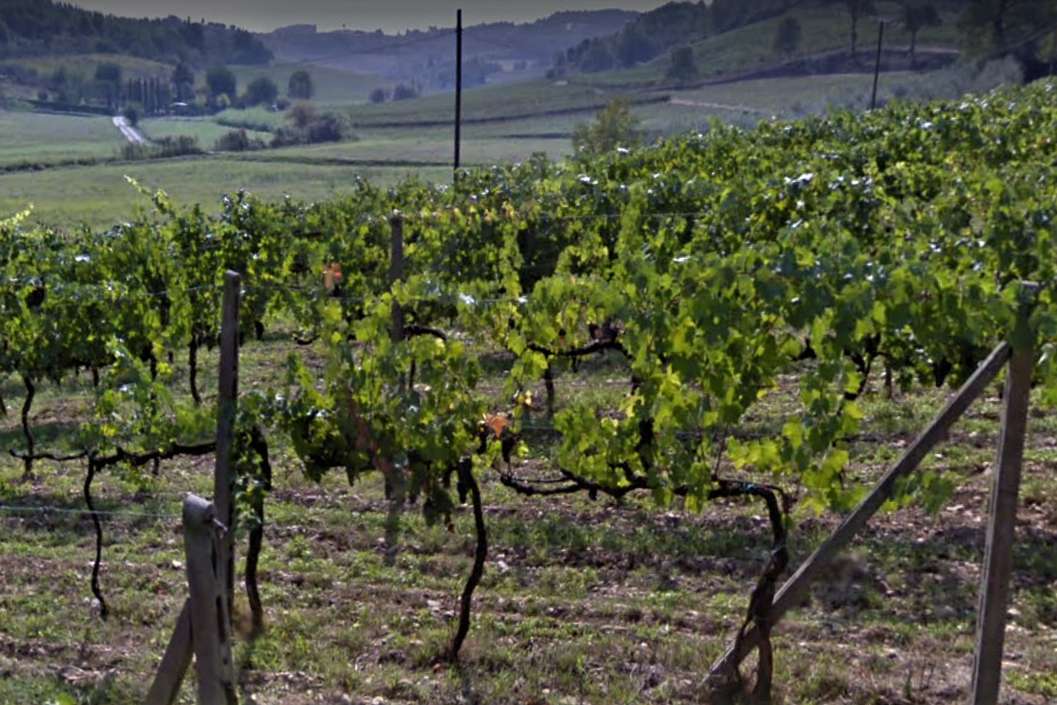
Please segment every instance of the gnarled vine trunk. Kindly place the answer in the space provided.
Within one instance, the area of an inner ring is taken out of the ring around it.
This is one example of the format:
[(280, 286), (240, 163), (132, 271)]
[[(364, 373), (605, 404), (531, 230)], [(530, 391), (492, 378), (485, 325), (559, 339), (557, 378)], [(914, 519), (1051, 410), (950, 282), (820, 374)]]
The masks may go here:
[(33, 463), (35, 452), (35, 440), (29, 422), (29, 417), (36, 391), (32, 378), (26, 374), (22, 374), (22, 380), (27, 393), (21, 409), (21, 422), (23, 434), (26, 442), (26, 454), (23, 459), (24, 467), (23, 479), (28, 480), (32, 478)]
[(453, 638), (448, 658), (453, 662), (458, 661), (460, 651), (470, 628), (473, 594), (482, 577), (488, 550), (487, 528), (484, 520), (482, 499), (480, 489), (472, 470), (472, 462), (463, 460), (459, 467), (459, 480), (460, 490), (465, 490), (471, 500), (473, 509), (476, 542), (473, 566), (467, 580), (461, 597), (459, 621), (456, 633)]

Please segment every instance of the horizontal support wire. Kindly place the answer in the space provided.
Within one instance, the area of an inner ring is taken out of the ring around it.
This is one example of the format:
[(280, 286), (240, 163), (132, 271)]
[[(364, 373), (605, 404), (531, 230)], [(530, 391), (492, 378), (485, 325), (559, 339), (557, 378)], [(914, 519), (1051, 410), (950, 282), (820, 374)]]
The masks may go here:
[(138, 519), (147, 518), (176, 521), (181, 521), (182, 517), (179, 512), (168, 513), (158, 512), (147, 512), (120, 510), (99, 510), (77, 509), (65, 507), (24, 505), (10, 505), (0, 504), (0, 513), (8, 513), (17, 515), (54, 514), (77, 516), (89, 516), (96, 515), (102, 517), (127, 518), (134, 518)]
[[(355, 303), (364, 303), (378, 299), (383, 294), (359, 295), (335, 294), (322, 286), (313, 287), (272, 283), (246, 286), (241, 289), (241, 294), (287, 292), (318, 295), (322, 298), (332, 298)], [(528, 297), (487, 297), (479, 298), (468, 294), (456, 292), (412, 298), (408, 303), (453, 304), (471, 307), (481, 305), (496, 305), (506, 303), (516, 303), (523, 306), (528, 304)], [(140, 298), (152, 298), (171, 297), (192, 292), (207, 290), (219, 291), (219, 287), (207, 286), (197, 286), (185, 288), (148, 292), (129, 291), (106, 297), (107, 300), (134, 300)], [(102, 290), (109, 294), (114, 294), (113, 288), (106, 284), (88, 284), (84, 285), (60, 285), (48, 289), (52, 293), (63, 294), (65, 290), (74, 290), (79, 293), (91, 290)], [(25, 286), (40, 286), (45, 282), (28, 280), (22, 283)], [(97, 299), (103, 297), (91, 297)]]

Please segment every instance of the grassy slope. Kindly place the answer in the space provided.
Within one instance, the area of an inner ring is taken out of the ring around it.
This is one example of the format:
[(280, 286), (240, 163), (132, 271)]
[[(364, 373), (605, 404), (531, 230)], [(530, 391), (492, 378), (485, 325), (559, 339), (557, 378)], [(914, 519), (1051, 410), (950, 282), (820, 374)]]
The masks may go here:
[(19, 111), (0, 111), (0, 166), (24, 163), (37, 164), (86, 158), (104, 159), (114, 157), (124, 142), (122, 137), (109, 118), (45, 114)]
[[(773, 49), (773, 37), (784, 16), (756, 23), (693, 44), (694, 53), (700, 76), (706, 78), (763, 68), (787, 59), (845, 48), (849, 45), (850, 26), (846, 12), (834, 7), (811, 7), (797, 9), (788, 13), (798, 19), (802, 28), (802, 38), (800, 51), (788, 57), (777, 56)], [(641, 87), (663, 80), (670, 61), (666, 55), (653, 61), (631, 69), (593, 74), (580, 74), (572, 79), (579, 83), (604, 87), (616, 85)], [(919, 36), (919, 46), (936, 46), (957, 47), (959, 40), (955, 15), (947, 15), (942, 26), (923, 30)], [(877, 23), (870, 19), (863, 19), (859, 27), (860, 46), (866, 56), (876, 45)], [(909, 36), (898, 22), (886, 26), (886, 47), (909, 46)], [(898, 16), (896, 4), (882, 1), (878, 6), (882, 16)]]
[[(465, 120), (493, 119), (537, 113), (543, 111), (574, 109), (603, 104), (612, 97), (612, 93), (598, 88), (557, 84), (546, 81), (531, 81), (523, 83), (482, 87), (466, 91), (463, 100), (463, 115)], [(417, 99), (376, 105), (357, 106), (349, 110), (352, 121), (362, 127), (386, 123), (409, 123), (453, 120), (454, 94), (438, 94)]]
[[(237, 649), (245, 690), (259, 702), (292, 705), (333, 702), (645, 705), (700, 703), (703, 674), (740, 622), (749, 592), (766, 554), (766, 521), (759, 506), (716, 504), (700, 515), (657, 511), (639, 499), (620, 507), (584, 499), (524, 499), (513, 496), (488, 473), (483, 484), (491, 550), (461, 671), (433, 665), (451, 633), (451, 617), (472, 550), (470, 515), (461, 509), (453, 533), (423, 525), (416, 506), (403, 515), (403, 549), (392, 567), (383, 561), (386, 507), (380, 483), (372, 479), (350, 489), (336, 473), (320, 487), (304, 481), (288, 447), (274, 442), (276, 490), (271, 500), (260, 576), (269, 629), (255, 647)], [(939, 515), (929, 516), (914, 507), (881, 515), (813, 592), (810, 603), (791, 613), (775, 634), (777, 702), (820, 705), (833, 702), (936, 705), (963, 701), (968, 684), (988, 468), (994, 457), (999, 415), (997, 387), (966, 416), (926, 465), (959, 478), (963, 485)], [(108, 518), (102, 584), (113, 613), (104, 625), (94, 613), (88, 587), (93, 529), (84, 516), (0, 514), (0, 703), (21, 705), (52, 701), (115, 705), (139, 700), (159, 659), (186, 591), (178, 515), (181, 492), (210, 493), (210, 461), (164, 463), (160, 477), (142, 477), (146, 492), (115, 472), (97, 479), (96, 498), (101, 508), (163, 515)], [(1029, 436), (1003, 688), (1007, 702), (1041, 705), (1057, 699), (1057, 602), (1051, 587), (1057, 579), (1057, 482), (1049, 469), (1056, 460), (1057, 416), (1035, 414)], [(865, 483), (878, 476), (942, 403), (945, 393), (919, 389), (891, 402), (876, 390), (864, 402), (864, 431), (851, 446), (850, 482)], [(40, 465), (36, 483), (19, 485), (20, 463), (0, 455), (0, 504), (81, 507), (82, 465)], [(34, 411), (38, 438), (47, 448), (67, 448), (91, 389), (86, 376), (61, 386), (42, 385)], [(279, 336), (243, 348), (241, 370), (244, 388), (267, 388), (281, 373), (282, 359), (296, 347)], [(617, 390), (618, 362), (590, 360), (578, 376), (558, 378), (560, 407), (581, 395)], [(791, 379), (762, 401), (744, 431), (778, 434), (797, 388)], [(791, 535), (794, 564), (804, 558), (839, 518), (801, 516)], [(20, 445), (16, 413), (0, 423), (0, 447)], [(545, 471), (550, 462), (545, 453), (518, 463), (518, 474)], [(215, 389), (215, 356), (202, 360), (204, 389)], [(484, 383), (501, 390), (504, 369), (501, 356)], [(11, 380), (1, 388), (10, 405), (18, 404), (20, 388)], [(189, 682), (180, 702), (193, 701)]]

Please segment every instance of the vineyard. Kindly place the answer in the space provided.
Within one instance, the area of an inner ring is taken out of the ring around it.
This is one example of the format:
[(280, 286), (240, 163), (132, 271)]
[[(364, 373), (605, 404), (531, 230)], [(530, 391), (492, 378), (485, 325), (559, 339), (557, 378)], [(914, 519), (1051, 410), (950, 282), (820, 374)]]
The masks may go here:
[[(238, 540), (246, 539), (247, 643), (242, 646), (240, 688), (283, 703), (254, 676), (254, 639), (270, 644), (257, 661), (284, 661), (282, 649), (358, 649), (357, 625), (343, 624), (345, 648), (266, 640), (298, 598), (297, 561), (257, 573), (271, 533), (292, 541), (281, 523), (271, 532), (268, 506), (307, 491), (314, 501), (280, 511), (283, 520), (309, 522), (314, 502), (338, 523), (321, 529), (343, 546), (379, 543), (379, 565), (366, 569), (396, 582), (373, 589), (399, 604), (406, 544), (465, 535), (465, 546), (439, 569), (450, 595), (429, 598), (455, 607), (425, 612), (437, 644), (417, 647), (423, 673), (466, 662), (484, 672), (522, 669), (518, 649), (487, 643), (505, 633), (491, 617), (476, 637), (473, 605), (520, 589), (488, 573), (517, 570), (513, 539), (536, 530), (511, 525), (495, 498), (519, 502), (545, 527), (548, 513), (569, 510), (652, 526), (658, 517), (719, 516), (729, 532), (693, 541), (707, 556), (674, 546), (662, 525), (626, 559), (653, 565), (741, 552), (727, 621), (706, 626), (674, 609), (708, 646), (681, 682), (624, 693), (605, 689), (582, 663), (567, 667), (573, 681), (532, 694), (486, 680), (494, 702), (693, 702), (703, 697), (709, 663), (751, 626), (762, 637), (759, 655), (718, 690), (807, 702), (839, 701), (834, 691), (796, 692), (783, 663), (798, 647), (776, 627), (773, 648), (765, 614), (776, 589), (819, 537), (819, 517), (846, 514), (864, 498), (873, 479), (855, 465), (875, 426), (874, 410), (910, 398), (940, 399), (970, 378), (999, 343), (1038, 352), (1033, 379), (1036, 411), (1057, 400), (1057, 300), (1057, 83), (1042, 83), (951, 103), (899, 104), (867, 114), (765, 123), (751, 130), (722, 127), (593, 160), (545, 161), (467, 171), (445, 188), (409, 180), (389, 190), (358, 182), (351, 195), (321, 203), (268, 202), (233, 193), (218, 216), (174, 206), (163, 192), (149, 193), (151, 212), (105, 231), (56, 232), (28, 225), (26, 213), (0, 223), (0, 362), (15, 432), (5, 436), (20, 467), (0, 478), (0, 516), (17, 537), (68, 513), (65, 529), (96, 544), (91, 572), (78, 585), (89, 624), (130, 618), (129, 575), (107, 557), (106, 521), (160, 513), (152, 490), (202, 491), (200, 459), (217, 451), (216, 359), (226, 272), (238, 273), (242, 381), (233, 433)], [(94, 683), (85, 703), (141, 697), (174, 615), (154, 611), (148, 653), (138, 653), (133, 681), (115, 664), (121, 697)], [(959, 490), (955, 475), (927, 466), (901, 483), (890, 505), (942, 510)], [(1039, 557), (1027, 579), (1037, 604), (1036, 627), (1055, 637), (1057, 563)], [(1057, 668), (1052, 642), (1012, 676), (1022, 702), (1045, 702), (1057, 685), (1040, 674)], [(84, 389), (58, 429), (36, 427), (36, 402), (75, 383)], [(109, 479), (137, 489), (125, 502), (100, 509), (93, 489)], [(371, 690), (361, 681), (326, 682), (333, 665), (309, 658), (322, 692)], [(35, 684), (9, 698), (51, 693), (17, 663), (37, 658), (13, 648), (13, 679)], [(21, 637), (4, 633), (20, 604), (0, 594), (0, 654)], [(1057, 550), (1052, 511), (1032, 535), (1040, 557)], [(848, 701), (929, 702), (944, 695), (888, 697), (866, 691)], [(392, 701), (418, 701), (410, 682), (381, 692)], [(370, 507), (343, 517), (350, 494), (370, 493)], [(74, 505), (48, 493), (55, 482), (80, 492)], [(153, 592), (182, 594), (184, 582), (170, 574)], [(354, 584), (363, 567), (318, 578)], [(3, 575), (16, 575), (15, 563), (0, 542)], [(189, 466), (199, 478), (176, 487)], [(82, 650), (100, 638), (89, 629)], [(947, 697), (968, 689), (967, 677)]]

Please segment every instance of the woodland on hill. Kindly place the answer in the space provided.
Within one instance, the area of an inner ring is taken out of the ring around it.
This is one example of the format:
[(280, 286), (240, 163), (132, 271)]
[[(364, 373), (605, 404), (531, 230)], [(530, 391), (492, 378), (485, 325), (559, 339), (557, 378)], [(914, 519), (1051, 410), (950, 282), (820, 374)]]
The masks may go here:
[(0, 0), (0, 58), (79, 53), (109, 53), (122, 54), (169, 63), (185, 62), (201, 66), (217, 64), (267, 65), (273, 55), (252, 33), (236, 27), (172, 16), (161, 19), (138, 19), (114, 16), (48, 0)]

